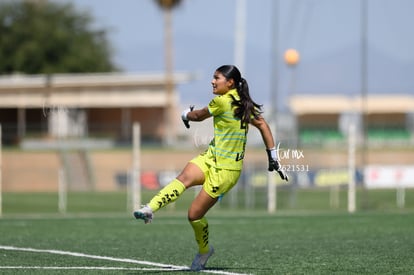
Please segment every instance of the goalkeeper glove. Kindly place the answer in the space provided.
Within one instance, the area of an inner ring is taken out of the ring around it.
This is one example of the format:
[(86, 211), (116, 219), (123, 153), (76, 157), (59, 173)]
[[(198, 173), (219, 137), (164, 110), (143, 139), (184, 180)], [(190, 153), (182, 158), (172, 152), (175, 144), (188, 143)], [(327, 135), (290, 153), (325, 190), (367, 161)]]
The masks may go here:
[(287, 174), (283, 171), (281, 166), (278, 160), (277, 153), (275, 148), (271, 148), (273, 149), (266, 149), (266, 150), (268, 157), (268, 171), (277, 171), (282, 180), (286, 180), (287, 181), (289, 180)]
[(189, 119), (188, 121), (187, 114), (192, 111), (193, 111), (194, 107), (194, 105), (191, 105), (188, 109), (184, 110), (181, 116), (182, 120), (184, 124), (187, 129), (190, 128)]

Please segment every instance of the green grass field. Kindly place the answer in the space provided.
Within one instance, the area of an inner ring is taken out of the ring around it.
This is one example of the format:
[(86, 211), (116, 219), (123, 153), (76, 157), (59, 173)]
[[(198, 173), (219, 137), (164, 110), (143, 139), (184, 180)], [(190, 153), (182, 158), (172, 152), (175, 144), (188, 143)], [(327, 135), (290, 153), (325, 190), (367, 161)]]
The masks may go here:
[[(218, 274), (414, 274), (414, 217), (410, 214), (380, 213), (346, 214), (283, 215), (269, 215), (258, 212), (245, 213), (224, 211), (220, 212), (215, 211), (209, 215), (211, 243), (215, 246), (216, 252), (209, 262), (207, 272)], [(175, 274), (189, 274), (180, 268), (190, 264), (196, 249), (191, 229), (186, 220), (185, 213), (173, 213), (162, 210), (151, 225), (146, 225), (132, 219), (129, 215), (84, 217), (4, 218), (0, 220), (0, 273), (5, 274), (25, 273), (30, 274), (108, 274), (126, 273), (135, 274), (164, 274), (168, 272)], [(176, 268), (160, 267), (159, 264), (171, 265)], [(18, 250), (22, 248), (38, 249), (31, 251)], [(73, 255), (69, 253), (83, 253)]]
[[(298, 203), (295, 209), (289, 209), (287, 200), (283, 195), (279, 202), (282, 209), (275, 214), (268, 214), (263, 210), (233, 210), (219, 204), (208, 213), (210, 228), (210, 241), (217, 253), (208, 261), (206, 273), (219, 274), (414, 274), (414, 217), (412, 208), (402, 210), (378, 202), (374, 197), (387, 198), (384, 193), (370, 194), (370, 203), (377, 208), (348, 215), (344, 210), (342, 194), (340, 208), (335, 210), (321, 210), (319, 204), (329, 205), (327, 194), (312, 193), (307, 196), (301, 193), (297, 194)], [(190, 265), (196, 250), (192, 230), (186, 219), (186, 209), (192, 194), (178, 201), (173, 208), (169, 207), (158, 211), (152, 224), (144, 225), (142, 221), (136, 221), (126, 210), (125, 194), (121, 192), (105, 194), (69, 194), (68, 214), (58, 215), (56, 194), (4, 194), (4, 216), (0, 220), (0, 274), (190, 274), (185, 268)], [(303, 197), (313, 197), (305, 204)], [(395, 193), (390, 193), (389, 199), (394, 200)], [(313, 211), (309, 205), (314, 205)]]

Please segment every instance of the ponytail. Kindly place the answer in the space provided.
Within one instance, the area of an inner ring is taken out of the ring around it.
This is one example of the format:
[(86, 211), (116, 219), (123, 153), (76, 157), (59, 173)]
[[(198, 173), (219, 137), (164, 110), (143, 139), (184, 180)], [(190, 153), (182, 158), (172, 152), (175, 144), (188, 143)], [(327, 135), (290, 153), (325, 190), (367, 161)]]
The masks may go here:
[(240, 100), (232, 99), (234, 100), (232, 104), (236, 107), (234, 114), (237, 117), (244, 123), (250, 123), (252, 117), (257, 118), (261, 113), (261, 109), (262, 105), (260, 105), (253, 101), (250, 95), (247, 81), (243, 77), (236, 88), (240, 98)]

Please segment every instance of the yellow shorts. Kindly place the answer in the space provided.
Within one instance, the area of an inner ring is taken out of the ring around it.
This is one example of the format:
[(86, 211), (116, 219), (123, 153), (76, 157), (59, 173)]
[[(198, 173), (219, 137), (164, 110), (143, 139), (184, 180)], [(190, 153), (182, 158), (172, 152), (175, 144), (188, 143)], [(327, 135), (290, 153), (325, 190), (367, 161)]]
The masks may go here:
[(202, 171), (204, 173), (205, 179), (203, 186), (203, 188), (212, 198), (216, 198), (223, 195), (231, 189), (237, 182), (241, 174), (241, 170), (230, 170), (217, 168), (209, 164), (207, 160), (206, 154), (200, 154), (200, 155), (191, 160), (190, 162), (198, 166)]

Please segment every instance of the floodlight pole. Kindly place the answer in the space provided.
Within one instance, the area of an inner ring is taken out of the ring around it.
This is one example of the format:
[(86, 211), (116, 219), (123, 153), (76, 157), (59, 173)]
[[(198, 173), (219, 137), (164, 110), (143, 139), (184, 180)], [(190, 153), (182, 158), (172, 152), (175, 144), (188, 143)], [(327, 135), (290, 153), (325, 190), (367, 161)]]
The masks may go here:
[(235, 27), (235, 35), (234, 56), (234, 60), (235, 64), (239, 69), (242, 74), (244, 74), (245, 64), (245, 51), (246, 29), (246, 9), (247, 5), (246, 4), (246, 0), (238, 0), (236, 3)]
[(271, 70), (270, 81), (271, 79), (270, 88), (270, 92), (272, 108), (272, 118), (275, 122), (275, 126), (277, 129), (277, 121), (276, 117), (278, 112), (278, 98), (279, 88), (278, 90), (279, 80), (278, 70), (279, 62), (279, 0), (275, 0), (271, 2), (273, 6), (271, 17), (272, 18), (271, 23), (272, 34), (271, 37)]
[[(360, 12), (361, 28), (361, 56), (360, 67), (361, 81), (360, 79), (361, 87), (360, 86), (361, 100), (360, 108), (361, 116), (361, 159), (362, 179), (363, 186), (365, 186), (365, 180), (364, 175), (365, 167), (367, 163), (367, 117), (366, 117), (368, 113), (367, 108), (367, 73), (368, 69), (367, 64), (367, 33), (368, 1), (366, 0), (361, 0)], [(367, 193), (368, 192), (364, 191), (363, 201), (366, 203), (367, 197)]]
[(167, 106), (164, 117), (166, 133), (165, 134), (165, 139), (164, 143), (168, 146), (172, 146), (175, 142), (175, 138), (176, 132), (175, 133), (174, 111), (174, 85), (173, 46), (173, 40), (172, 17), (172, 11), (171, 7), (166, 9), (163, 9), (164, 17), (165, 43), (164, 45), (165, 57), (165, 78), (166, 100)]
[[(271, 106), (272, 104), (270, 124), (271, 130), (275, 138), (277, 138), (277, 133), (278, 127), (277, 123), (278, 107), (277, 108), (278, 100), (278, 91), (279, 77), (278, 73), (279, 59), (279, 49), (278, 45), (279, 27), (279, 0), (273, 0), (272, 3), (272, 12), (271, 16), (272, 20), (271, 25), (272, 32), (271, 39), (271, 71), (270, 79), (271, 81), (270, 86)], [(277, 192), (275, 178), (271, 171), (268, 175), (267, 186), (268, 184), (268, 212), (272, 213), (276, 212), (277, 206)]]

